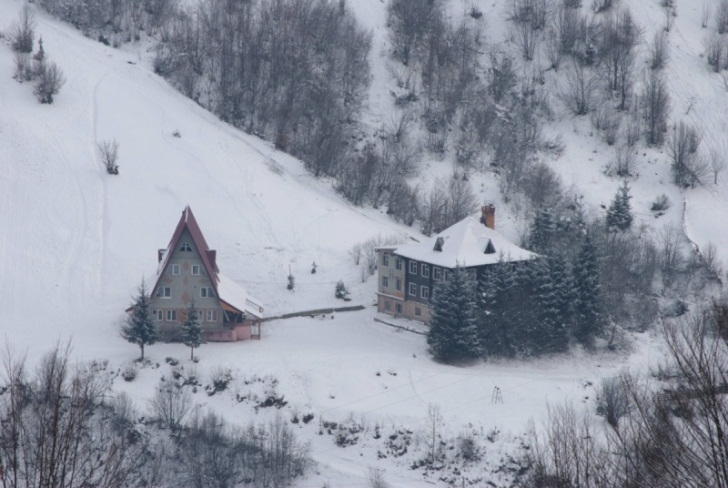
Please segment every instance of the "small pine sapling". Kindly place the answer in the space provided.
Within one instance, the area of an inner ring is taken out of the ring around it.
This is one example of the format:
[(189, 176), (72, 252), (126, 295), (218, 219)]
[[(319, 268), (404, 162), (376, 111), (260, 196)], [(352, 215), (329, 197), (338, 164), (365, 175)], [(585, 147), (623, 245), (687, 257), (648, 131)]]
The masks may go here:
[(312, 264), (311, 274), (316, 274), (317, 270), (317, 265), (314, 260), (314, 262)]
[(147, 290), (143, 279), (138, 289), (138, 294), (133, 303), (128, 317), (126, 322), (122, 327), (121, 332), (121, 336), (129, 342), (138, 345), (141, 351), (141, 360), (144, 360), (144, 349), (145, 345), (153, 345), (157, 339), (157, 328), (151, 314), (150, 305), (150, 297)]
[(181, 326), (182, 332), (182, 340), (185, 345), (191, 349), (190, 360), (194, 360), (194, 349), (199, 347), (201, 343), (202, 333), (202, 326), (200, 320), (199, 312), (192, 301), (187, 309), (185, 313), (185, 319)]

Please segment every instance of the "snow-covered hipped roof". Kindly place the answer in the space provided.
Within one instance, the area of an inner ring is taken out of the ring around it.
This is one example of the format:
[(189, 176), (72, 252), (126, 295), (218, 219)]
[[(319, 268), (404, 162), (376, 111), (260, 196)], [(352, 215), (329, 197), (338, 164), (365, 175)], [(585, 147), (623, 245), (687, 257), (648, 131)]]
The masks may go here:
[(420, 243), (403, 245), (396, 248), (395, 254), (408, 258), (448, 268), (463, 267), (471, 267), (494, 264), (501, 260), (511, 262), (528, 260), (538, 256), (514, 244), (499, 233), (483, 224), (478, 217), (470, 216)]

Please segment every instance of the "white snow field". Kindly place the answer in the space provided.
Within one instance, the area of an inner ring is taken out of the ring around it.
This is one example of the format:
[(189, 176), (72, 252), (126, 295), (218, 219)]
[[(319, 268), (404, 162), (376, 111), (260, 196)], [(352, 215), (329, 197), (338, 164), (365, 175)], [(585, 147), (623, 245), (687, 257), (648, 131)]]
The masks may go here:
[[(345, 304), (334, 299), (335, 282), (346, 281), (354, 304), (366, 305), (365, 311), (264, 322), (261, 341), (203, 345), (196, 353), (200, 364), (188, 362), (189, 351), (180, 344), (157, 344), (145, 350), (159, 367), (143, 368), (134, 382), (115, 381), (115, 389), (128, 392), (143, 410), (161, 375), (170, 373), (165, 357), (177, 357), (185, 368), (196, 368), (204, 384), (215, 367), (231, 368), (235, 380), (232, 390), (209, 398), (202, 390), (193, 397), (200, 408), (211, 408), (241, 424), (314, 413), (311, 423), (297, 425), (300, 439), (311, 442), (315, 467), (296, 487), (366, 487), (370, 466), (381, 468), (392, 487), (446, 486), (440, 476), (457, 477), (447, 470), (426, 474), (409, 466), (426, 455), (425, 424), (429, 404), (439, 406), (447, 439), (473, 431), (482, 449), (484, 462), (468, 467), (467, 478), (506, 487), (514, 474), (498, 468), (519, 452), (519, 440), (531, 419), (538, 423), (545, 417), (547, 405), (567, 401), (592, 407), (598, 380), (628, 368), (642, 371), (661, 362), (659, 343), (650, 333), (635, 335), (633, 351), (590, 356), (582, 352), (530, 361), (491, 361), (462, 367), (442, 366), (428, 359), (424, 337), (375, 322), (375, 279), (364, 283), (348, 252), (355, 244), (377, 236), (418, 237), (417, 230), (396, 224), (379, 210), (353, 207), (338, 196), (329, 181), (313, 179), (297, 160), (225, 124), (177, 92), (151, 70), (147, 43), (114, 49), (84, 37), (72, 27), (38, 13), (36, 34), (43, 38), (46, 55), (60, 66), (68, 80), (52, 105), (38, 105), (30, 85), (13, 80), (14, 56), (5, 38), (0, 43), (0, 340), (33, 362), (60, 341), (72, 340), (74, 358), (108, 360), (113, 371), (133, 361), (140, 351), (119, 337), (119, 325), (142, 277), (154, 277), (157, 249), (166, 247), (182, 210), (189, 203), (211, 248), (217, 249), (219, 269), (264, 303), (267, 315)], [(632, 181), (633, 207), (646, 232), (658, 232), (663, 225), (682, 226), (700, 247), (714, 242), (724, 263), (728, 260), (728, 179), (724, 173), (718, 185), (682, 192), (672, 185), (665, 150), (644, 149), (638, 162), (639, 178)], [(676, 0), (678, 14), (669, 37), (672, 51), (668, 78), (672, 92), (674, 120), (685, 119), (703, 128), (705, 148), (725, 149), (728, 97), (723, 78), (709, 70), (702, 54), (701, 1)], [(548, 134), (562, 134), (567, 150), (551, 163), (568, 186), (577, 184), (585, 204), (597, 215), (611, 200), (620, 182), (602, 174), (613, 151), (591, 132), (588, 119), (571, 117), (555, 100), (556, 113)], [(350, 0), (351, 7), (375, 36), (371, 56), (374, 79), (366, 120), (375, 125), (388, 121), (392, 104), (387, 91), (385, 1)], [(627, 0), (647, 42), (664, 21), (659, 0)], [(504, 42), (504, 1), (474, 1), (488, 17), (488, 42)], [(355, 444), (341, 449), (321, 425), (323, 420), (364, 424)], [(495, 193), (481, 195), (497, 203), (499, 228), (515, 241), (524, 225)], [(406, 456), (379, 458), (389, 435), (406, 428), (412, 431), (411, 451)], [(119, 176), (107, 175), (97, 153), (97, 143), (111, 140), (120, 143)], [(236, 401), (235, 394), (264, 396), (271, 388), (286, 398), (286, 407), (254, 410), (252, 400)], [(24, 3), (18, 0), (0, 0), (0, 31), (10, 26)], [(655, 221), (648, 206), (662, 192), (674, 203), (668, 214)], [(441, 174), (452, 170), (449, 162), (422, 161)], [(285, 290), (288, 270), (297, 278), (294, 293)], [(465, 2), (452, 1), (454, 16), (467, 7)], [(484, 188), (497, 189), (495, 182), (484, 178)], [(497, 386), (503, 402), (492, 401)], [(309, 273), (315, 260), (317, 273)]]

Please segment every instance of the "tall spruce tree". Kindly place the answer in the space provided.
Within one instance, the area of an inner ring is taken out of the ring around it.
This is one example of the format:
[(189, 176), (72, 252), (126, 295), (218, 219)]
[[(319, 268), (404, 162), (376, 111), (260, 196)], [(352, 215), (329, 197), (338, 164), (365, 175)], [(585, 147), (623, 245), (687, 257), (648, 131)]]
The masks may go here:
[(631, 195), (629, 193), (630, 189), (626, 180), (618, 190), (607, 212), (606, 223), (608, 229), (625, 230), (631, 227), (633, 217), (630, 204)]
[(542, 253), (547, 251), (552, 245), (556, 232), (556, 222), (554, 222), (551, 210), (540, 208), (531, 225), (528, 241), (529, 248), (534, 251)]
[(182, 334), (182, 340), (185, 345), (191, 348), (191, 354), (190, 359), (194, 360), (194, 349), (199, 347), (201, 343), (202, 333), (202, 327), (199, 314), (201, 314), (194, 304), (192, 300), (185, 313), (185, 321), (181, 324)]
[(126, 322), (122, 327), (121, 332), (121, 336), (129, 342), (138, 345), (141, 351), (141, 360), (144, 360), (144, 349), (145, 345), (153, 345), (157, 339), (157, 328), (151, 314), (150, 305), (150, 298), (147, 292), (144, 279), (138, 289), (138, 294), (133, 303)]
[(535, 299), (538, 316), (538, 328), (535, 332), (534, 343), (535, 352), (544, 353), (561, 352), (567, 349), (568, 343), (567, 325), (570, 318), (570, 281), (568, 277), (565, 261), (561, 257), (540, 258), (533, 262), (535, 285)]
[(579, 342), (588, 347), (592, 346), (594, 338), (602, 334), (605, 326), (597, 250), (590, 237), (587, 235), (575, 260), (573, 267), (574, 301), (574, 318), (573, 335)]
[(515, 273), (512, 266), (501, 257), (498, 263), (488, 267), (480, 282), (477, 299), (478, 309), (478, 330), (481, 343), (483, 347), (483, 353), (487, 356), (512, 356), (514, 352), (512, 340), (512, 314), (510, 308), (512, 304), (511, 296), (514, 292), (516, 286)]
[(432, 313), (430, 319), (430, 327), (427, 338), (431, 353), (436, 360), (448, 363), (476, 358), (480, 355), (481, 349), (477, 327), (476, 314), (475, 280), (467, 269), (457, 268), (451, 273), (449, 281), (441, 281), (436, 288), (432, 301)]

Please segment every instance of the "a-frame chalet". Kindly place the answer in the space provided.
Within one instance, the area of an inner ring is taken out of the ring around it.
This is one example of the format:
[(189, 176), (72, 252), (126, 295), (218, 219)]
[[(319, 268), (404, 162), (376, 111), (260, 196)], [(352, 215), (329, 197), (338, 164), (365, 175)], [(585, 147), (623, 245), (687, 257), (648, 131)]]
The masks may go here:
[(189, 206), (184, 210), (167, 248), (158, 250), (158, 271), (151, 293), (150, 308), (159, 328), (160, 338), (164, 340), (174, 340), (179, 338), (180, 328), (186, 310), (192, 301), (200, 314), (203, 329), (203, 341), (236, 341), (260, 337), (260, 325), (263, 314), (263, 306), (237, 284), (220, 273), (216, 261), (216, 251), (210, 249)]

